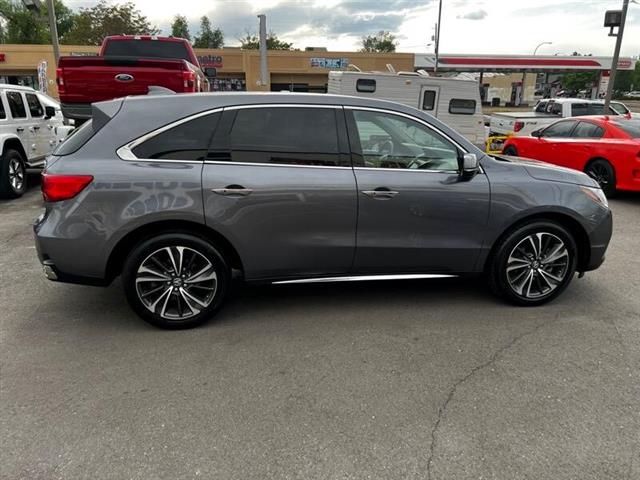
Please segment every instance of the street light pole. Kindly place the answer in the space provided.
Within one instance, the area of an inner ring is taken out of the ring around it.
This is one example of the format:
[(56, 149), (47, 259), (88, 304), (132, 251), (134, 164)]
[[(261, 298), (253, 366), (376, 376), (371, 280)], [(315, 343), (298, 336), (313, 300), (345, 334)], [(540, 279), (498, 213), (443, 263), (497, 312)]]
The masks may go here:
[(47, 6), (51, 37), (55, 62), (57, 66), (60, 55), (59, 44), (55, 11), (54, 0), (47, 0)]
[(613, 56), (609, 80), (604, 105), (604, 113), (608, 112), (613, 91), (619, 56), (621, 47), (629, 1), (630, 0), (623, 0), (623, 5), (622, 9), (621, 22), (617, 34), (613, 34), (617, 37)]
[[(523, 103), (525, 94), (526, 80), (527, 71), (523, 72), (522, 81), (522, 86), (520, 99), (520, 103)], [(538, 44), (535, 48), (533, 52), (533, 56), (535, 56), (539, 48), (544, 45), (549, 45), (553, 43), (549, 41), (545, 41)]]
[(439, 48), (440, 40), (441, 24), (442, 0), (439, 0), (438, 21), (436, 25), (435, 40), (435, 45), (434, 49), (435, 53), (435, 59), (434, 74), (437, 73), (439, 57)]

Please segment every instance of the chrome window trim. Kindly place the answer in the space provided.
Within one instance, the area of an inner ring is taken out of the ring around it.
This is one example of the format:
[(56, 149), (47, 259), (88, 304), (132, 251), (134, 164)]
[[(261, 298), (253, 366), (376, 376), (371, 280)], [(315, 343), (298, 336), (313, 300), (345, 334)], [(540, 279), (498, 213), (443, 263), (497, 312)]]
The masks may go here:
[(261, 104), (239, 105), (224, 107), (225, 110), (238, 110), (243, 109), (266, 108), (316, 108), (335, 109), (344, 108), (340, 105), (326, 104), (301, 104), (294, 103), (290, 104), (286, 103), (276, 103), (270, 104), (264, 103), (266, 104)]
[(311, 165), (283, 164), (269, 163), (247, 162), (219, 161), (205, 160), (204, 163), (207, 164), (217, 165), (246, 166), (276, 167), (308, 168), (321, 169), (331, 169), (350, 170), (353, 168), (350, 166), (333, 166)]
[(136, 157), (132, 151), (136, 147), (142, 143), (166, 131), (189, 121), (208, 115), (224, 111), (224, 107), (219, 107), (217, 108), (198, 113), (178, 120), (152, 131), (147, 133), (140, 137), (120, 147), (116, 150), (116, 154), (123, 160), (129, 161), (148, 162), (192, 163), (202, 163), (202, 161), (194, 160), (166, 159), (144, 159)]
[(396, 168), (390, 168), (378, 167), (380, 168), (372, 167), (354, 167), (353, 166), (354, 170), (377, 171), (383, 171), (404, 172), (427, 173), (441, 173), (450, 175), (453, 174), (458, 175), (461, 173), (457, 170), (442, 170), (420, 169)]

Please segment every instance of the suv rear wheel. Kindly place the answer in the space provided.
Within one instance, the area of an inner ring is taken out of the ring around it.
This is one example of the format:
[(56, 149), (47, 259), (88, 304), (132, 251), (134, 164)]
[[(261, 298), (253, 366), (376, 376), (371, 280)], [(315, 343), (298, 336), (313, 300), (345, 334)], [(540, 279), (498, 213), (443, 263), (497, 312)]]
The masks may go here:
[(27, 178), (24, 160), (18, 151), (11, 149), (6, 149), (0, 162), (0, 197), (5, 198), (16, 198), (22, 196), (26, 190), (27, 182)]
[(166, 233), (142, 242), (134, 248), (125, 263), (122, 276), (127, 300), (136, 313), (148, 322), (158, 327), (170, 329), (191, 328), (203, 323), (213, 316), (220, 307), (226, 295), (230, 277), (230, 270), (222, 255), (207, 241), (199, 237), (184, 233)]
[(489, 268), (489, 283), (494, 292), (515, 304), (529, 306), (541, 305), (550, 301), (559, 295), (570, 283), (576, 271), (577, 259), (577, 248), (574, 238), (568, 230), (559, 224), (551, 221), (536, 221), (527, 225), (521, 226), (504, 237), (497, 247)]

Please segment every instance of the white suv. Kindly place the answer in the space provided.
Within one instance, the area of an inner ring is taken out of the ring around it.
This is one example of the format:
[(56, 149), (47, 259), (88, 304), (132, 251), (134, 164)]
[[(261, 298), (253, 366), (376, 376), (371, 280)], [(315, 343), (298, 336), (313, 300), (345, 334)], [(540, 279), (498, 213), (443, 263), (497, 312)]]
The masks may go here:
[(26, 169), (39, 167), (43, 166), (45, 158), (68, 133), (73, 128), (64, 125), (63, 118), (54, 101), (31, 88), (16, 85), (0, 84), (0, 144), (2, 153), (0, 159), (0, 198), (13, 198), (21, 196), (26, 188)]

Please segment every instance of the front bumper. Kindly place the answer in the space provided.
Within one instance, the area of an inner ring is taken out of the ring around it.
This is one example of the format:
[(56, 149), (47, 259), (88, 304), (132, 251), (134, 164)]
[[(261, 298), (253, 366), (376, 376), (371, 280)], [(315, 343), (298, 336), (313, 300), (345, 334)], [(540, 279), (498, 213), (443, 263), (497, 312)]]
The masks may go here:
[(611, 210), (607, 209), (607, 214), (594, 230), (590, 233), (589, 238), (590, 245), (588, 258), (587, 258), (585, 263), (578, 269), (583, 272), (595, 270), (601, 266), (605, 259), (605, 254), (609, 244), (612, 235), (613, 223)]

